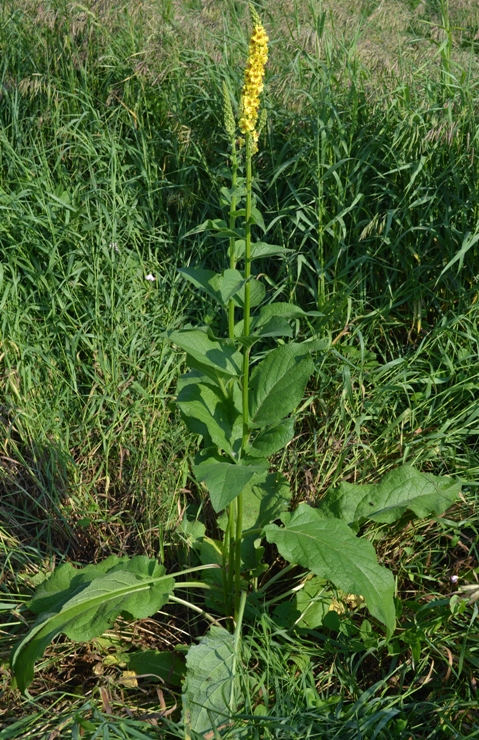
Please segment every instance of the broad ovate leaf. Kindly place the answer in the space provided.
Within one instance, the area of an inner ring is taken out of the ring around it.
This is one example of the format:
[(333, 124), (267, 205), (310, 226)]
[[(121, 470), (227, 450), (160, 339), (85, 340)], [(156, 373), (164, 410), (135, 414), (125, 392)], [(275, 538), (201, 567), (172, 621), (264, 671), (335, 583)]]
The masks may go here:
[(200, 736), (213, 731), (228, 721), (234, 706), (234, 635), (220, 626), (212, 626), (209, 631), (198, 644), (191, 647), (188, 652), (186, 661), (187, 671), (183, 694), (184, 724)]
[(324, 617), (329, 613), (332, 600), (332, 593), (327, 588), (328, 582), (324, 579), (317, 576), (309, 576), (300, 590), (296, 590), (291, 599), (280, 603), (274, 610), (275, 620), (281, 625), (290, 629), (294, 627), (313, 629), (322, 625)]
[[(280, 517), (286, 510), (290, 502), (292, 494), (287, 479), (281, 473), (266, 473), (257, 476), (243, 489), (243, 506), (242, 533), (258, 529)], [(227, 524), (227, 515), (225, 511), (218, 519), (218, 526), (225, 531)]]
[(454, 502), (460, 493), (461, 485), (449, 477), (423, 473), (408, 465), (404, 465), (387, 473), (378, 484), (352, 484), (343, 482), (337, 488), (329, 489), (319, 505), (318, 510), (323, 516), (339, 518), (350, 524), (369, 519), (383, 523), (393, 523), (409, 509), (418, 517), (441, 516)]
[[(252, 260), (264, 258), (268, 258), (274, 256), (285, 256), (293, 252), (293, 250), (277, 245), (271, 245), (261, 241), (251, 244), (251, 258)], [(243, 259), (245, 252), (245, 240), (236, 240), (235, 245), (235, 253), (237, 259)]]
[(395, 624), (395, 610), (393, 598), (395, 589), (394, 578), (390, 571), (378, 563), (374, 547), (369, 541), (356, 537), (351, 528), (343, 521), (335, 519), (325, 519), (314, 509), (302, 503), (294, 513), (283, 516), (284, 526), (280, 527), (274, 524), (266, 525), (265, 532), (268, 542), (276, 544), (279, 552), (289, 562), (300, 565), (321, 578), (327, 578), (339, 589), (348, 594), (355, 594), (363, 596), (372, 615), (385, 624), (388, 634), (392, 634)]
[(192, 371), (180, 377), (177, 389), (178, 393), (176, 402), (179, 407), (186, 425), (191, 432), (201, 435), (222, 450), (232, 456), (238, 453), (241, 447), (243, 428), (243, 419), (241, 411), (241, 391), (235, 380), (230, 393), (226, 396), (221, 387), (211, 382), (208, 378), (198, 371)]
[(110, 559), (110, 569), (105, 571), (104, 565), (91, 566), (78, 570), (69, 565), (59, 567), (60, 574), (52, 575), (53, 582), (41, 584), (39, 597), (31, 603), (37, 612), (44, 608), (32, 629), (14, 649), (11, 655), (11, 667), (19, 689), (24, 692), (33, 679), (35, 661), (42, 656), (46, 648), (55, 636), (61, 633), (75, 641), (88, 641), (100, 635), (109, 628), (120, 614), (128, 618), (139, 619), (151, 616), (165, 604), (174, 586), (174, 579), (167, 575), (163, 566), (145, 556), (136, 556), (130, 559)]
[(173, 686), (180, 686), (185, 675), (186, 669), (184, 661), (179, 654), (172, 652), (162, 652), (151, 649), (149, 650), (142, 650), (124, 654), (123, 657), (129, 669), (135, 672), (137, 676), (144, 675), (150, 680), (155, 677), (160, 681)]
[(294, 418), (290, 417), (273, 426), (268, 427), (260, 432), (256, 437), (253, 442), (248, 445), (246, 451), (250, 457), (261, 457), (266, 458), (279, 451), (285, 447), (290, 442), (294, 435)]
[(266, 356), (252, 372), (250, 384), (250, 422), (253, 427), (262, 427), (277, 423), (290, 414), (302, 400), (307, 382), (314, 371), (314, 365), (305, 344), (290, 343), (278, 347), (270, 352)]
[(180, 268), (178, 271), (191, 283), (196, 287), (203, 290), (216, 301), (222, 305), (223, 303), (218, 283), (221, 277), (221, 275), (212, 271), (200, 268), (186, 267), (188, 268)]
[(207, 332), (194, 329), (186, 329), (182, 330), (170, 331), (166, 333), (171, 342), (187, 353), (190, 365), (195, 367), (214, 377), (219, 376), (240, 377), (242, 372), (242, 356), (228, 340), (221, 340), (210, 337)]
[(243, 465), (228, 462), (225, 458), (221, 458), (208, 448), (199, 452), (195, 459), (194, 473), (197, 480), (204, 482), (208, 489), (212, 505), (216, 512), (220, 511), (239, 495), (255, 477), (264, 473), (268, 466), (268, 461), (256, 459), (253, 465)]
[(254, 317), (252, 323), (254, 327), (260, 327), (268, 323), (273, 318), (282, 318), (288, 320), (293, 320), (297, 318), (304, 317), (308, 315), (304, 310), (294, 304), (283, 302), (274, 302), (266, 305), (261, 308), (258, 315)]

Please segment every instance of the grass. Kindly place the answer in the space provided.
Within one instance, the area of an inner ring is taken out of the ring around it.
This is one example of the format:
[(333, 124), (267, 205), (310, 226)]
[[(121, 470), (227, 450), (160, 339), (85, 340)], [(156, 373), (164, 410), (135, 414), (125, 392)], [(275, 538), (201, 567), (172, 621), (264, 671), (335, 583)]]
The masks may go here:
[[(29, 698), (20, 699), (9, 687), (8, 651), (31, 618), (25, 606), (39, 577), (65, 558), (87, 563), (110, 553), (147, 553), (172, 563), (182, 542), (177, 526), (186, 504), (203, 500), (188, 471), (196, 440), (187, 433), (170, 405), (183, 361), (163, 340), (163, 331), (199, 318), (217, 327), (219, 319), (176, 273), (177, 265), (219, 266), (224, 246), (202, 235), (184, 236), (199, 222), (222, 215), (217, 193), (223, 184), (227, 142), (222, 130), (222, 80), (237, 94), (248, 36), (245, 4), (163, 0), (141, 5), (5, 2), (0, 12), (0, 424), (0, 543), (2, 558), (0, 655), (2, 684), (0, 738), (125, 738), (182, 737), (178, 709), (163, 717), (157, 706), (173, 709), (177, 698), (146, 683), (136, 690), (121, 685), (121, 666), (110, 662), (120, 643), (136, 647), (187, 642), (203, 628), (180, 609), (169, 614), (168, 631), (159, 617), (137, 627), (120, 623), (107, 642), (81, 648), (64, 641), (48, 651)], [(449, 606), (452, 573), (468, 584), (477, 578), (477, 485), (479, 466), (478, 223), (478, 18), (476, 3), (345, 2), (326, 4), (263, 1), (259, 6), (272, 41), (267, 87), (268, 120), (257, 161), (269, 241), (293, 248), (293, 257), (275, 272), (266, 264), (271, 293), (322, 313), (310, 328), (330, 340), (297, 418), (297, 437), (276, 464), (290, 476), (296, 500), (313, 500), (338, 480), (373, 481), (404, 460), (430, 472), (454, 475), (464, 482), (464, 500), (442, 519), (371, 529), (382, 558), (396, 573), (403, 612), (395, 641), (387, 648), (358, 612), (344, 617), (339, 633), (285, 634), (263, 615), (244, 640), (255, 659), (243, 714), (221, 737), (295, 738), (478, 737), (476, 606)]]

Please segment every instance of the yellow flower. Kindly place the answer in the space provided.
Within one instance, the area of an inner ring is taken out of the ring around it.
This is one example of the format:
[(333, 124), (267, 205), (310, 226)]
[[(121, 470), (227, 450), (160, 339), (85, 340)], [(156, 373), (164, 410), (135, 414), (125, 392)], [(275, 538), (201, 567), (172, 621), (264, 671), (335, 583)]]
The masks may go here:
[(241, 113), (239, 128), (243, 134), (252, 133), (253, 143), (255, 146), (258, 138), (256, 128), (260, 101), (259, 97), (263, 89), (264, 67), (268, 58), (268, 50), (267, 45), (269, 40), (265, 30), (256, 12), (253, 16), (253, 31), (250, 38), (248, 57), (244, 78), (240, 109)]

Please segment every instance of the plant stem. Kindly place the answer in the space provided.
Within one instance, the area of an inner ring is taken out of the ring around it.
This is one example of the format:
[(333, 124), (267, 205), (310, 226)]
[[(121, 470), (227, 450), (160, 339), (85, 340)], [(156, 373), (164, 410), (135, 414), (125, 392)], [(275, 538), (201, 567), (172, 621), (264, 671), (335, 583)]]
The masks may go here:
[[(246, 196), (245, 219), (245, 258), (244, 276), (245, 284), (243, 318), (243, 336), (248, 338), (250, 331), (251, 291), (250, 281), (251, 271), (251, 222), (252, 200), (252, 139), (249, 132), (246, 136)], [(235, 614), (238, 615), (240, 594), (241, 556), (243, 505), (243, 496), (241, 492), (237, 498), (236, 534), (235, 543)], [(249, 349), (245, 345), (243, 357), (242, 390), (243, 410), (243, 427), (242, 454), (248, 441), (249, 431)]]
[[(233, 590), (235, 551), (232, 546), (234, 538), (235, 511), (234, 502), (229, 505), (228, 518), (228, 524), (226, 532), (225, 530), (223, 553), (223, 577), (224, 599), (226, 608), (228, 612), (232, 611), (231, 597)], [(234, 192), (237, 185), (237, 171), (238, 165), (235, 136), (231, 137), (231, 156), (232, 168), (231, 187)], [(230, 340), (234, 339), (234, 329), (235, 325), (234, 316), (234, 301), (232, 297), (228, 303), (228, 332)], [(235, 227), (236, 223), (236, 217), (237, 195), (232, 195), (229, 214), (229, 226), (232, 231)], [(235, 238), (230, 235), (229, 246), (229, 269), (236, 269)]]
[[(244, 276), (245, 282), (243, 326), (243, 336), (248, 338), (250, 331), (251, 291), (250, 279), (251, 275), (251, 222), (252, 200), (252, 143), (250, 134), (246, 134), (246, 197), (245, 220), (245, 258)], [(244, 449), (248, 439), (249, 431), (248, 397), (249, 387), (249, 348), (245, 347), (243, 358), (243, 375), (242, 379), (243, 385), (243, 433), (242, 448)]]
[[(237, 169), (238, 165), (235, 138), (233, 137), (231, 141), (232, 178), (231, 183), (233, 192), (236, 188), (237, 184)], [(232, 297), (228, 304), (228, 324), (229, 338), (234, 339), (234, 302)], [(237, 198), (234, 194), (231, 199), (229, 217), (229, 226), (231, 230), (235, 229)], [(231, 270), (236, 268), (235, 238), (231, 236), (229, 242), (229, 266)]]
[(170, 595), (169, 600), (174, 603), (180, 604), (189, 608), (200, 614), (205, 618), (211, 623), (219, 626), (223, 626), (214, 617), (207, 612), (196, 605), (190, 602), (175, 596)]
[(229, 506), (228, 525), (228, 585), (228, 590), (225, 596), (225, 602), (229, 604), (229, 612), (233, 611), (231, 602), (234, 586), (235, 560), (235, 550), (233, 546), (235, 539), (235, 524), (236, 512), (235, 501), (232, 501)]
[(241, 645), (241, 636), (242, 626), (247, 594), (243, 591), (241, 593), (238, 611), (235, 618), (234, 644), (233, 661), (232, 671), (233, 679), (231, 684), (230, 701), (230, 710), (232, 713), (236, 710), (235, 683), (237, 669), (237, 665), (240, 659)]

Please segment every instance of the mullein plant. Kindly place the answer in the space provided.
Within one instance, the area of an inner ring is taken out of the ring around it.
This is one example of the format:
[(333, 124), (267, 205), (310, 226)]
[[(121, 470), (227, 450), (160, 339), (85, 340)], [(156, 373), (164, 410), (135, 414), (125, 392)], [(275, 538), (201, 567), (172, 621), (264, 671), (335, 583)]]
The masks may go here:
[[(269, 459), (290, 443), (294, 435), (294, 412), (315, 369), (312, 354), (327, 352), (328, 340), (295, 341), (292, 326), (309, 314), (294, 304), (267, 300), (265, 288), (251, 268), (257, 259), (285, 258), (291, 250), (253, 238), (253, 231), (266, 233), (262, 215), (253, 203), (253, 159), (260, 143), (260, 101), (268, 52), (268, 36), (254, 8), (250, 6), (253, 23), (237, 127), (228, 89), (224, 87), (225, 128), (231, 147), (231, 187), (221, 189), (230, 218), (209, 220), (189, 233), (211, 231), (228, 245), (228, 266), (220, 273), (198, 268), (181, 268), (182, 275), (216, 302), (227, 317), (228, 337), (218, 337), (210, 326), (167, 331), (167, 339), (185, 353), (189, 371), (179, 379), (176, 402), (186, 425), (202, 442), (193, 467), (196, 479), (206, 487), (224, 537), (220, 540), (208, 536), (202, 522), (184, 520), (181, 525), (199, 562), (179, 572), (167, 574), (164, 566), (145, 556), (111, 557), (100, 563), (77, 569), (67, 562), (59, 566), (37, 589), (28, 607), (39, 619), (11, 653), (11, 667), (17, 687), (24, 692), (34, 677), (34, 664), (54, 637), (61, 633), (74, 640), (90, 640), (108, 629), (118, 615), (131, 619), (145, 618), (159, 611), (168, 602), (187, 605), (212, 624), (202, 641), (188, 650), (183, 688), (183, 718), (186, 737), (211, 731), (242, 703), (237, 677), (238, 660), (248, 660), (241, 650), (241, 623), (262, 608), (271, 609), (283, 628), (316, 628), (326, 624), (333, 608), (338, 630), (338, 599), (345, 605), (361, 608), (363, 604), (386, 627), (386, 640), (395, 629), (394, 576), (378, 563), (372, 543), (357, 536), (360, 525), (367, 520), (391, 524), (408, 510), (417, 516), (440, 515), (457, 498), (460, 488), (456, 482), (403, 466), (386, 475), (379, 484), (363, 485), (344, 483), (328, 491), (315, 509), (305, 503), (288, 512), (291, 494), (287, 478), (279, 472), (272, 472)], [(173, 654), (150, 651), (144, 667), (137, 655), (131, 665), (135, 671), (151, 673), (157, 663), (162, 680), (178, 679), (182, 670)], [(263, 561), (265, 539), (290, 564), (270, 575), (269, 565)], [(206, 592), (202, 606), (191, 600), (192, 587)], [(183, 578), (202, 570), (203, 580)], [(226, 618), (227, 629), (219, 625), (217, 617)], [(177, 595), (183, 590), (189, 601)]]

